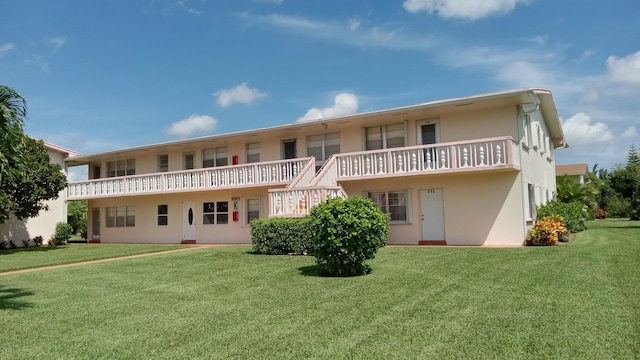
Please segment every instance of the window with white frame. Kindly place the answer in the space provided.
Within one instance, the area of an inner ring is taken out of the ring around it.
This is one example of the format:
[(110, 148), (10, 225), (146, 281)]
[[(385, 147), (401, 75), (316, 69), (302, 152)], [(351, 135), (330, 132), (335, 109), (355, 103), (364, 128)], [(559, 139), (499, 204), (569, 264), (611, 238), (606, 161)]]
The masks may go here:
[(250, 143), (246, 145), (246, 161), (247, 163), (251, 163), (260, 162), (260, 143)]
[(195, 153), (193, 152), (183, 153), (183, 169), (187, 170), (196, 168), (195, 167)]
[(408, 220), (407, 215), (407, 207), (408, 191), (382, 191), (380, 192), (368, 192), (367, 197), (374, 201), (378, 207), (382, 212), (389, 213), (391, 217), (391, 221), (405, 222)]
[(397, 124), (392, 124), (379, 126), (369, 127), (365, 129), (366, 142), (365, 146), (365, 150), (374, 150), (399, 147), (405, 146), (405, 132), (404, 123), (399, 123)]
[(158, 155), (157, 162), (157, 168), (158, 172), (167, 172), (168, 170), (168, 165), (169, 161), (167, 153), (162, 155)]
[(135, 159), (122, 159), (124, 160), (108, 161), (107, 164), (107, 177), (115, 177), (120, 176), (135, 175)]
[(203, 150), (203, 163), (202, 167), (204, 168), (209, 167), (213, 167), (224, 166), (228, 165), (228, 151), (227, 147), (216, 147), (218, 148), (207, 149)]
[(116, 207), (106, 207), (106, 227), (131, 227), (135, 226), (135, 206), (120, 206)]
[(164, 204), (162, 205), (158, 205), (157, 210), (158, 216), (157, 221), (157, 225), (160, 226), (164, 226), (168, 225), (168, 205)]
[(529, 183), (530, 184), (527, 184), (528, 195), (527, 200), (528, 198), (528, 208), (527, 206), (528, 214), (528, 219), (531, 220), (535, 220), (536, 214), (536, 205), (535, 190), (534, 185)]
[(532, 133), (531, 124), (531, 120), (529, 115), (523, 115), (521, 116), (522, 122), (521, 121), (522, 131), (522, 144), (524, 148), (529, 149), (532, 145), (532, 136), (531, 131)]
[(340, 152), (340, 135), (339, 131), (334, 133), (329, 133), (325, 134), (313, 135), (307, 137), (307, 156), (315, 156), (317, 168), (324, 164), (328, 158)]
[(248, 198), (250, 199), (246, 199), (246, 224), (249, 224), (252, 220), (259, 219), (260, 217), (260, 202), (258, 198)]
[(219, 201), (217, 202), (207, 202), (203, 203), (203, 224), (207, 225), (210, 224), (228, 224), (229, 218), (228, 201)]

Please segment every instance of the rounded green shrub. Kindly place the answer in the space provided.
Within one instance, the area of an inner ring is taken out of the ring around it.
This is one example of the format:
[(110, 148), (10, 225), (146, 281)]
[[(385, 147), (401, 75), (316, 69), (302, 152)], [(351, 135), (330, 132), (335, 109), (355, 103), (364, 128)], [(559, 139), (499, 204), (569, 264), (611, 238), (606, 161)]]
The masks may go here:
[(56, 224), (55, 232), (52, 239), (49, 245), (61, 245), (66, 244), (71, 237), (73, 233), (73, 229), (71, 225), (67, 223), (60, 222)]
[(378, 249), (387, 243), (389, 235), (390, 216), (380, 211), (373, 201), (356, 196), (345, 199), (339, 198), (332, 198), (312, 208), (310, 215), (313, 246), (313, 252), (321, 274), (332, 276), (355, 276), (370, 273), (370, 268), (364, 261), (373, 259)]

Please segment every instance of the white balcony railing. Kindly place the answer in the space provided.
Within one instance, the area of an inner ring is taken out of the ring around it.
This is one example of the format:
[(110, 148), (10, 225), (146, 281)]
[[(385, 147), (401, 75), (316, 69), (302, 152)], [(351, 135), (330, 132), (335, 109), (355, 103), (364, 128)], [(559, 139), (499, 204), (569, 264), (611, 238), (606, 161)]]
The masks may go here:
[(114, 196), (123, 196), (170, 192), (181, 192), (256, 186), (283, 185), (288, 184), (296, 178), (301, 170), (310, 163), (314, 163), (314, 158), (299, 158), (287, 160), (256, 163), (179, 171), (100, 179), (76, 182), (71, 182), (68, 187), (68, 200), (76, 200)]
[(269, 190), (269, 217), (301, 217), (309, 213), (312, 207), (329, 198), (338, 197), (346, 198), (347, 196), (341, 186), (323, 186), (319, 187), (294, 188), (276, 189)]
[(336, 185), (338, 180), (361, 179), (365, 177), (381, 177), (386, 176), (467, 171), (488, 169), (509, 168), (519, 168), (519, 155), (517, 149), (517, 143), (510, 137), (500, 137), (485, 139), (435, 144), (350, 153), (338, 154), (328, 161), (311, 185), (326, 186)]

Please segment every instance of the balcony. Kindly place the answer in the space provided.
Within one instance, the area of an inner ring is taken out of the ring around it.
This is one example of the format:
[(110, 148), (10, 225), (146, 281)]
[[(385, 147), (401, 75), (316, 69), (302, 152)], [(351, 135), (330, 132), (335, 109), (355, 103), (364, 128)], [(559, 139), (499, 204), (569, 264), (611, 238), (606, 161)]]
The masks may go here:
[(338, 183), (342, 181), (361, 180), (372, 178), (385, 178), (397, 176), (409, 176), (433, 174), (460, 173), (474, 171), (487, 171), (507, 169), (520, 169), (520, 162), (518, 144), (510, 137), (492, 138), (379, 150), (339, 154), (330, 159), (306, 188), (291, 187), (269, 190), (270, 208), (269, 217), (300, 217), (308, 214), (311, 207), (330, 197), (347, 197), (342, 188)]
[(337, 197), (347, 198), (347, 195), (340, 186), (323, 186), (319, 187), (292, 188), (278, 189), (269, 189), (269, 217), (302, 217), (308, 214), (312, 207), (330, 198)]
[(306, 169), (313, 165), (313, 158), (300, 158), (295, 159), (218, 167), (147, 174), (131, 176), (106, 178), (69, 183), (67, 190), (67, 200), (82, 200), (108, 197), (145, 195), (161, 193), (174, 193), (225, 189), (243, 187), (270, 186), (281, 186), (300, 181), (298, 177), (303, 175), (308, 176)]
[(481, 171), (503, 169), (520, 169), (520, 163), (518, 145), (510, 136), (493, 138), (435, 144), (350, 153), (339, 154), (330, 159), (311, 185), (326, 186), (337, 185), (337, 181), (360, 180), (368, 178), (449, 173), (458, 172)]

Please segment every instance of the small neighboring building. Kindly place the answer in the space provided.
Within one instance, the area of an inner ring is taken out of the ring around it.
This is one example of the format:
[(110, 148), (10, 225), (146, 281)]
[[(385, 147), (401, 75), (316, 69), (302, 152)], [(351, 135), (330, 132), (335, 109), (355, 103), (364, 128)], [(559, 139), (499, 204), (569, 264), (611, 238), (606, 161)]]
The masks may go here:
[[(4, 224), (0, 224), (0, 240), (8, 241), (12, 240), (16, 246), (22, 246), (22, 240), (32, 239), (37, 236), (42, 236), (45, 242), (51, 238), (54, 232), (57, 222), (67, 222), (67, 189), (63, 189), (56, 200), (51, 200), (44, 202), (48, 206), (48, 210), (43, 210), (35, 217), (23, 220), (20, 220), (12, 215)], [(50, 163), (59, 164), (67, 176), (67, 168), (65, 159), (71, 156), (78, 156), (82, 154), (50, 143), (45, 142), (44, 144), (49, 155)]]
[(577, 164), (557, 165), (555, 166), (556, 177), (567, 175), (577, 183), (582, 184), (580, 185), (588, 184), (590, 181), (588, 166), (585, 162), (584, 164)]
[(527, 230), (536, 218), (535, 207), (554, 198), (556, 189), (554, 151), (566, 144), (551, 92), (544, 89), (517, 89), (507, 91), (441, 100), (339, 117), (135, 147), (66, 158), (68, 166), (88, 166), (88, 181), (70, 182), (68, 200), (88, 200), (88, 235), (91, 242), (110, 243), (251, 243), (249, 222), (255, 218), (305, 216), (310, 208), (328, 197), (358, 195), (372, 199), (380, 209), (391, 215), (390, 244), (523, 245)]

